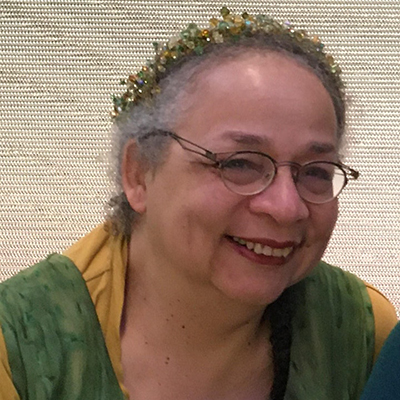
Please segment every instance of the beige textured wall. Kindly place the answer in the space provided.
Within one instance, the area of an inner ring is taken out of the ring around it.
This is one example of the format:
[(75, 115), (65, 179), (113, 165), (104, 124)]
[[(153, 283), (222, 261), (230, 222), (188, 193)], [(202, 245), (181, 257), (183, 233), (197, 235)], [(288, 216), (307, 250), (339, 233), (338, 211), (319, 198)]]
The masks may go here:
[[(138, 68), (151, 53), (153, 41), (166, 39), (189, 22), (203, 23), (217, 14), (221, 5), (213, 1), (57, 0), (10, 0), (0, 2), (0, 273), (0, 279), (10, 276), (51, 252), (62, 250), (102, 220), (104, 203), (110, 190), (107, 175), (107, 153), (109, 145), (111, 94), (120, 92), (119, 80)], [(341, 198), (341, 216), (326, 256), (326, 260), (356, 273), (382, 290), (400, 310), (400, 48), (400, 2), (396, 0), (297, 0), (259, 1), (227, 1), (223, 3), (235, 11), (263, 12), (319, 35), (342, 65), (350, 99), (349, 132), (346, 162), (362, 172), (359, 181), (351, 183)]]

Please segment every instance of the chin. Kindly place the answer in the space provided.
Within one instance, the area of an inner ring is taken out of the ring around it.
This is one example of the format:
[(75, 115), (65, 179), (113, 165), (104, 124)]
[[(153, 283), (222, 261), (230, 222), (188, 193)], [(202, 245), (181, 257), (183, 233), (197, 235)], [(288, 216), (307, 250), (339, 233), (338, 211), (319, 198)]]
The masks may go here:
[(212, 280), (213, 285), (227, 297), (251, 305), (265, 307), (277, 300), (286, 289), (305, 278), (313, 269), (310, 265), (317, 265), (318, 261), (312, 262), (316, 259), (315, 255), (311, 257), (304, 258), (300, 252), (290, 256), (285, 259), (279, 258), (264, 257), (264, 263), (254, 261), (260, 261), (246, 258), (237, 258), (231, 259), (225, 258), (225, 262), (216, 264)]
[(277, 300), (287, 287), (288, 287), (292, 284), (281, 284), (280, 282), (273, 285), (269, 283), (260, 286), (260, 282), (256, 282), (256, 283), (252, 285), (248, 283), (244, 285), (239, 286), (237, 285), (225, 287), (220, 289), (226, 296), (232, 299), (250, 306), (261, 307), (265, 307)]

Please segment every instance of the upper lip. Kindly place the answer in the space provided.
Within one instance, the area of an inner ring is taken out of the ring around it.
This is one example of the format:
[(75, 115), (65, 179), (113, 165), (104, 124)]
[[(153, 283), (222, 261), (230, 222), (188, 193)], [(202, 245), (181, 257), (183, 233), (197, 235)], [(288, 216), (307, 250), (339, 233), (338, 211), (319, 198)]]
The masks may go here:
[(247, 242), (258, 243), (264, 246), (266, 246), (277, 249), (281, 249), (286, 248), (299, 246), (301, 242), (299, 241), (286, 240), (284, 241), (279, 241), (271, 239), (252, 237), (245, 237), (238, 235), (229, 235), (229, 236), (238, 238), (243, 240)]

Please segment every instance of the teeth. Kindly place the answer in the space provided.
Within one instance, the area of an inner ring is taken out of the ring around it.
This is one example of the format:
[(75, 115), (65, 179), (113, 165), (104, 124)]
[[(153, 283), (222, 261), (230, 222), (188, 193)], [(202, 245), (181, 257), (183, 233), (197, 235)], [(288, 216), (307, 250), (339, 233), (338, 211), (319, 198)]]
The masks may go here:
[(284, 255), (284, 250), (287, 250), (285, 249), (273, 249), (272, 254), (275, 257), (283, 257)]
[(266, 256), (282, 257), (286, 257), (290, 254), (293, 249), (293, 247), (281, 248), (272, 248), (268, 246), (257, 243), (246, 241), (240, 238), (236, 237), (232, 237), (233, 240), (238, 243), (245, 246), (250, 250), (254, 251), (257, 254), (262, 254)]
[(253, 250), (255, 245), (253, 244), (255, 243), (249, 242), (245, 242), (246, 246), (249, 250)]
[(272, 254), (274, 257), (277, 257), (281, 256), (281, 250), (279, 249), (273, 249)]
[(273, 254), (273, 250), (272, 248), (268, 246), (264, 246), (263, 253), (263, 254), (267, 256), (271, 256)]
[(261, 244), (257, 243), (256, 243), (253, 250), (256, 254), (262, 254), (263, 252), (263, 246)]
[(283, 251), (283, 257), (287, 257), (290, 253), (292, 249), (290, 248), (285, 248), (281, 251)]

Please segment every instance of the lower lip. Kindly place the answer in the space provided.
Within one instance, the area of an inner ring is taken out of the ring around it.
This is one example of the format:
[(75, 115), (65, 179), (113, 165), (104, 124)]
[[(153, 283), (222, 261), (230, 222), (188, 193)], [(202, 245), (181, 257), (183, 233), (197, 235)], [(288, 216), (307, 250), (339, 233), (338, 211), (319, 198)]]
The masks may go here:
[(262, 254), (257, 254), (253, 251), (248, 249), (245, 245), (241, 245), (232, 239), (227, 236), (227, 240), (237, 253), (238, 252), (242, 256), (257, 264), (275, 266), (280, 266), (286, 264), (293, 254), (293, 251), (286, 257), (267, 256)]

